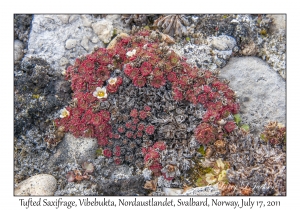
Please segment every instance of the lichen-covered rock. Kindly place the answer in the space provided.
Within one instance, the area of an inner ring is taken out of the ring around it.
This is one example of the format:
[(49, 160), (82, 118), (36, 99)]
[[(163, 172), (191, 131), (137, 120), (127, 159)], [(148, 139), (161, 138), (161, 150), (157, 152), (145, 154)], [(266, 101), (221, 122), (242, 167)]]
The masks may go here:
[(104, 19), (100, 21), (92, 24), (92, 27), (95, 33), (98, 35), (99, 39), (105, 43), (109, 43), (113, 34), (113, 27), (112, 22)]
[[(50, 66), (57, 71), (61, 71), (59, 62), (61, 57), (64, 57), (68, 59), (70, 64), (74, 63), (75, 58), (86, 54), (92, 49), (97, 46), (100, 47), (104, 47), (104, 43), (100, 40), (94, 32), (92, 28), (85, 26), (85, 25), (79, 15), (70, 15), (69, 17), (68, 24), (62, 24), (62, 16), (54, 15), (34, 15), (33, 17), (30, 35), (28, 42), (28, 51), (25, 57), (41, 57), (49, 62)], [(100, 19), (97, 19), (92, 16), (86, 15), (86, 18), (94, 22), (98, 21)], [(92, 42), (87, 41), (85, 37), (86, 37)], [(97, 39), (93, 39), (93, 37), (97, 37)], [(17, 37), (15, 38), (24, 41)], [(71, 40), (77, 40), (76, 42)]]
[(55, 153), (51, 156), (49, 160), (49, 164), (56, 164), (54, 165), (64, 164), (68, 162), (73, 162), (76, 160), (77, 163), (80, 164), (89, 159), (94, 159), (95, 157), (95, 152), (97, 148), (97, 142), (95, 139), (89, 138), (76, 138), (72, 135), (70, 134), (66, 134), (64, 139), (57, 147), (57, 149)]
[(286, 92), (285, 81), (262, 60), (255, 57), (242, 57), (238, 58), (232, 58), (226, 66), (222, 70), (219, 76), (230, 81), (229, 86), (236, 91), (240, 101), (242, 122), (250, 125), (250, 130), (257, 134), (263, 131), (264, 125), (271, 121), (277, 121), (285, 125), (286, 115)]
[(52, 176), (47, 174), (40, 174), (29, 178), (25, 180), (18, 184), (14, 191), (14, 195), (33, 196), (49, 196), (54, 195), (56, 188), (57, 183), (56, 179)]
[(221, 51), (230, 50), (232, 50), (236, 45), (236, 40), (232, 37), (225, 35), (220, 35), (222, 36), (214, 37), (210, 37), (206, 40), (208, 40), (208, 45), (211, 47)]
[(187, 62), (190, 64), (198, 67), (204, 69), (214, 70), (225, 66), (237, 46), (236, 40), (232, 36), (222, 35), (217, 37), (213, 36), (206, 39), (206, 44), (197, 45), (195, 44), (189, 43), (183, 46), (178, 44), (173, 47), (178, 53), (187, 58)]

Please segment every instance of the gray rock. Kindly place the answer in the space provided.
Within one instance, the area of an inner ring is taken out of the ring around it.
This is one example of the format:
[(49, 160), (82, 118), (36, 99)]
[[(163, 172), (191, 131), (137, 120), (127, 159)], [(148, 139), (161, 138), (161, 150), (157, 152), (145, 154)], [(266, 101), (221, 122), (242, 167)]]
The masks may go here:
[(111, 42), (110, 41), (113, 34), (113, 27), (112, 22), (104, 19), (100, 21), (92, 24), (92, 27), (95, 33), (98, 35), (99, 39), (105, 43)]
[(14, 191), (14, 195), (31, 196), (49, 196), (54, 195), (55, 189), (56, 191), (57, 182), (55, 178), (51, 175), (45, 174), (40, 174), (29, 178), (25, 180), (18, 184)]
[(69, 21), (70, 15), (57, 15), (57, 16), (61, 21), (62, 23), (67, 24)]
[(60, 59), (60, 65), (63, 66), (67, 65), (69, 61), (68, 60), (67, 58), (63, 57)]
[(72, 23), (78, 20), (79, 16), (80, 15), (71, 15), (69, 19), (69, 23)]
[(98, 184), (100, 195), (109, 196), (135, 196), (140, 195), (144, 196), (148, 194), (146, 189), (143, 188), (145, 181), (142, 175), (135, 175), (130, 177), (126, 179), (106, 180), (104, 180), (104, 179), (100, 182)]
[(81, 19), (82, 19), (83, 26), (87, 27), (91, 27), (92, 22), (85, 16), (87, 15), (81, 15)]
[[(98, 36), (91, 27), (85, 27), (80, 15), (70, 15), (69, 19), (68, 24), (63, 24), (61, 19), (66, 17), (55, 15), (34, 15), (32, 21), (30, 34), (28, 42), (28, 51), (25, 57), (38, 57), (47, 60), (52, 68), (59, 73), (61, 68), (60, 63), (60, 59), (64, 57), (69, 60), (69, 64), (73, 64), (76, 58), (82, 55), (86, 55), (88, 53), (97, 46), (100, 47), (105, 47), (104, 43), (99, 40)], [(118, 19), (113, 22), (107, 21), (113, 24), (109, 26), (112, 34), (114, 28), (122, 28), (122, 22)], [(96, 22), (100, 19), (90, 15), (85, 15), (85, 18), (92, 22)], [(88, 50), (86, 50), (87, 45), (83, 43), (85, 47), (82, 47), (81, 42), (85, 37), (92, 41), (88, 43)], [(68, 43), (68, 49), (66, 46), (66, 41), (70, 39), (73, 40), (77, 40), (76, 46), (75, 43)], [(111, 35), (109, 32), (109, 40)]]
[(24, 47), (23, 43), (19, 40), (15, 40), (14, 43), (14, 62), (20, 61), (23, 57), (23, 51)]
[(209, 46), (215, 49), (222, 51), (228, 50), (232, 50), (236, 45), (236, 41), (233, 37), (225, 35), (220, 35), (222, 36), (214, 37), (210, 37), (207, 39)]
[[(187, 63), (188, 63), (193, 66), (197, 66), (199, 68), (211, 70), (214, 70), (225, 66), (232, 54), (232, 48), (234, 48), (234, 46), (230, 45), (230, 49), (228, 50), (222, 50), (222, 51), (217, 49), (212, 46), (204, 45), (206, 44), (198, 45), (197, 45), (189, 43), (183, 46), (181, 45), (175, 45), (171, 47), (179, 54), (187, 58)], [(224, 46), (226, 45), (222, 46), (227, 49), (229, 45)]]
[(87, 51), (89, 51), (89, 41), (88, 37), (84, 36), (80, 44), (81, 44), (82, 47)]
[(79, 164), (81, 164), (89, 159), (95, 159), (95, 152), (98, 147), (97, 140), (92, 138), (76, 138), (71, 134), (67, 133), (64, 138), (62, 142), (57, 146), (57, 149), (55, 153), (50, 157), (49, 164), (57, 165), (62, 164), (77, 162)]
[(68, 39), (66, 42), (66, 47), (67, 49), (71, 49), (75, 47), (76, 47), (77, 43), (77, 40), (75, 39)]
[(220, 192), (218, 188), (218, 187), (217, 183), (216, 185), (201, 187), (193, 188), (189, 190), (188, 190), (184, 193), (181, 195), (194, 196), (219, 196), (220, 194)]
[(267, 16), (269, 17), (273, 20), (272, 24), (273, 22), (271, 29), (274, 32), (278, 32), (285, 31), (286, 29), (286, 15), (272, 14)]
[(232, 58), (226, 66), (221, 70), (220, 77), (229, 80), (230, 82), (229, 86), (236, 91), (239, 99), (242, 122), (248, 124), (253, 132), (259, 134), (267, 123), (271, 121), (277, 121), (285, 125), (286, 115), (286, 83), (267, 63), (260, 59), (255, 57), (241, 57), (239, 58)]

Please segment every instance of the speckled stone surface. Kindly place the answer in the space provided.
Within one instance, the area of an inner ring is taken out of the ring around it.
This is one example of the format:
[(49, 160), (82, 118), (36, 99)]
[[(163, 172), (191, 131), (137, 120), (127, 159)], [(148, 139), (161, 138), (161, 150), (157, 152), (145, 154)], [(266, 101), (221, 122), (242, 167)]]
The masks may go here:
[(182, 194), (182, 195), (193, 196), (218, 196), (220, 195), (220, 191), (218, 190), (218, 186), (216, 185), (211, 185), (213, 186), (209, 186), (193, 188), (189, 190)]
[(266, 124), (271, 121), (277, 121), (285, 125), (286, 117), (286, 84), (283, 78), (276, 72), (264, 61), (256, 57), (242, 57), (236, 58), (231, 58), (231, 59), (225, 67), (221, 70), (220, 77), (224, 78), (230, 81), (229, 86), (237, 92), (241, 108), (240, 108), (242, 123), (246, 123), (250, 125), (250, 129), (253, 133), (257, 133), (261, 132)]
[(18, 184), (14, 191), (14, 195), (33, 196), (31, 195), (42, 196), (49, 196), (53, 195), (56, 190), (57, 182), (55, 178), (51, 175), (45, 174), (40, 174), (29, 178), (25, 180)]

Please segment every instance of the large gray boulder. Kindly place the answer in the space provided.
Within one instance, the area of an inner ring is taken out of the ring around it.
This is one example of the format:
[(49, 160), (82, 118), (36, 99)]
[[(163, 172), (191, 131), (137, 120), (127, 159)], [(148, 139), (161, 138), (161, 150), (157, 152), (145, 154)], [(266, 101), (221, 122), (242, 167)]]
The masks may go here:
[(285, 125), (286, 117), (286, 84), (283, 78), (276, 72), (264, 61), (256, 57), (240, 57), (238, 58), (232, 58), (226, 66), (221, 70), (220, 77), (229, 80), (230, 82), (229, 86), (237, 92), (241, 108), (240, 109), (242, 122), (250, 125), (250, 128), (253, 133), (260, 133), (268, 122), (273, 121), (277, 121)]

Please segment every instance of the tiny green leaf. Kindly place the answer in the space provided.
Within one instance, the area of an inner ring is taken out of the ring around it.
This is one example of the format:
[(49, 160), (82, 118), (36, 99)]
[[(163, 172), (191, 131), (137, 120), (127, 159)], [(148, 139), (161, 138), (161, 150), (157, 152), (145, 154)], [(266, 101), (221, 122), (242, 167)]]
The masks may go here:
[(33, 93), (32, 98), (37, 99), (41, 96), (38, 94), (34, 94)]
[(241, 117), (240, 114), (236, 114), (232, 116), (234, 116), (234, 121), (235, 121), (237, 125), (239, 125), (241, 121)]
[(190, 41), (190, 37), (186, 37), (186, 41)]
[(117, 35), (117, 30), (115, 28), (113, 31), (113, 36)]
[(103, 150), (100, 148), (96, 150), (96, 156), (103, 156)]
[(245, 130), (247, 133), (250, 129), (249, 125), (245, 124), (244, 123), (241, 127), (241, 129)]
[(205, 156), (205, 150), (203, 145), (202, 144), (198, 150), (198, 152), (204, 156)]
[(266, 141), (266, 138), (264, 134), (261, 134), (260, 137), (262, 140)]

